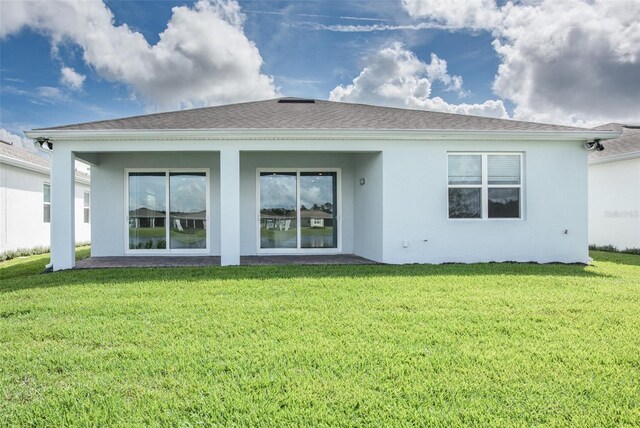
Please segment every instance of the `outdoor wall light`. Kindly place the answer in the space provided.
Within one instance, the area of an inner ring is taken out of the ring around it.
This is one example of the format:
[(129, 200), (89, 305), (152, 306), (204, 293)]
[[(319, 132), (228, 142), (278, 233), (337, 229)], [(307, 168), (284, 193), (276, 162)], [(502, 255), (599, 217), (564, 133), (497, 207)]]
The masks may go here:
[(365, 178), (360, 178), (359, 183), (360, 185), (364, 185), (365, 183)]
[(601, 151), (605, 150), (605, 147), (600, 143), (600, 139), (593, 139), (595, 140), (585, 143), (585, 149), (588, 151)]
[(34, 140), (34, 143), (35, 147), (41, 150), (49, 152), (53, 150), (53, 143), (49, 141), (49, 139), (41, 137), (39, 137)]

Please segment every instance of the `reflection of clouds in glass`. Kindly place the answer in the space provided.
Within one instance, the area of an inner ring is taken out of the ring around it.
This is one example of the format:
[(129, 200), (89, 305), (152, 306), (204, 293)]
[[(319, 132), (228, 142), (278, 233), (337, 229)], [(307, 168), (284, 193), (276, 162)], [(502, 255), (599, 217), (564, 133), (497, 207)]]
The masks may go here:
[(449, 184), (480, 184), (482, 180), (482, 157), (479, 155), (450, 155), (448, 158)]
[(190, 175), (177, 175), (171, 174), (170, 179), (170, 206), (172, 212), (177, 212), (188, 213), (205, 211), (206, 207), (206, 180), (204, 175), (200, 176)]
[(328, 202), (329, 203), (333, 204), (333, 176), (301, 176), (301, 205), (303, 205), (309, 209), (315, 205), (322, 205)]
[(266, 209), (281, 208), (291, 210), (296, 210), (296, 176), (272, 175), (260, 176), (260, 209)]
[(144, 207), (158, 211), (162, 211), (166, 210), (166, 201), (165, 188), (166, 180), (164, 176), (149, 176), (138, 175), (129, 177), (129, 209), (133, 210)]

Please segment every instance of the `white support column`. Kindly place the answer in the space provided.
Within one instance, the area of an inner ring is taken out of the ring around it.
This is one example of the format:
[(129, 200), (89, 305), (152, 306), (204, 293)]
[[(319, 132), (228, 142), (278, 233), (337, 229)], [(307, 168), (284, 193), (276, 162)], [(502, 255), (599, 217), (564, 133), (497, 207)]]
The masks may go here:
[(220, 201), (221, 211), (220, 215), (221, 225), (221, 266), (240, 265), (240, 154), (238, 149), (232, 148), (222, 148), (220, 152)]
[(70, 269), (75, 266), (75, 159), (74, 153), (63, 146), (57, 144), (52, 154), (51, 179), (51, 260), (54, 270)]

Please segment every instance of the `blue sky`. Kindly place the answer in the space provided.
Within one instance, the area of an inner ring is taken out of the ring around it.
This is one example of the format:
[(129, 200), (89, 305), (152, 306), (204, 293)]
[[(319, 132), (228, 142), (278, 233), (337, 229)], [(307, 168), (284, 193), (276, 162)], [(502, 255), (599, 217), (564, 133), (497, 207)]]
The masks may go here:
[[(295, 0), (110, 1), (58, 2), (34, 3), (10, 0), (2, 2), (2, 30), (0, 42), (0, 128), (18, 136), (26, 129), (278, 96), (298, 96), (570, 124), (594, 125), (611, 121), (640, 121), (640, 29), (631, 12), (640, 10), (640, 1), (535, 1), (525, 4), (487, 0), (452, 0), (444, 4), (435, 0), (362, 1), (354, 0)], [(611, 25), (594, 31), (591, 23), (607, 16)]]

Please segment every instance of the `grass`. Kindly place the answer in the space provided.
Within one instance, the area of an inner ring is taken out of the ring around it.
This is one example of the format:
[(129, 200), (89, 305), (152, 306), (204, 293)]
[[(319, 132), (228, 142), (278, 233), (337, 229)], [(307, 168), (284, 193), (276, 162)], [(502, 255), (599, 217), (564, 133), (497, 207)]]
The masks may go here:
[(204, 245), (206, 238), (206, 229), (191, 229), (185, 228), (182, 232), (175, 229), (170, 229), (170, 238), (179, 242), (186, 244), (190, 244), (198, 242), (202, 244), (204, 249)]
[[(4, 282), (0, 286), (0, 293), (5, 292), (4, 281), (7, 280), (15, 278), (19, 281), (24, 278), (43, 273), (46, 265), (50, 263), (50, 253), (29, 256), (23, 256), (6, 261), (0, 262), (0, 281)], [(86, 258), (90, 256), (90, 246), (76, 247), (76, 260)], [(0, 309), (3, 301), (2, 298), (0, 298)]]
[(129, 227), (129, 237), (145, 238), (150, 237), (155, 238), (159, 237), (162, 238), (166, 236), (166, 229), (163, 227), (158, 227), (150, 228), (152, 227), (142, 228), (144, 227), (138, 228), (133, 228)]
[(297, 228), (293, 227), (287, 230), (271, 229), (261, 228), (260, 233), (261, 239), (267, 239), (278, 242), (287, 241), (293, 240), (295, 247), (295, 242), (297, 234)]
[(182, 426), (211, 425), (269, 426), (533, 426), (639, 426), (640, 417), (640, 256), (594, 252), (594, 266), (507, 264), (423, 266), (327, 266), (80, 270), (39, 275), (45, 259), (39, 256), (0, 266), (0, 426)]

